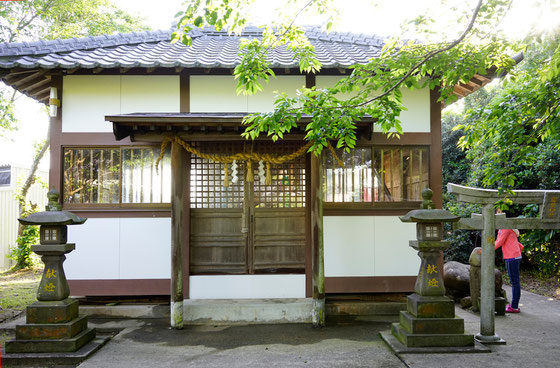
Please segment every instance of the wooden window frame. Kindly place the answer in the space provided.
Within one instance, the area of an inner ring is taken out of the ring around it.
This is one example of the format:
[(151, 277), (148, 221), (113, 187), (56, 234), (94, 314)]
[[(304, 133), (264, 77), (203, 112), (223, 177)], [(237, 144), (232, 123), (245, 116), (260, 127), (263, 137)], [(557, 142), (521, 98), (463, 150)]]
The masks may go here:
[(118, 149), (120, 150), (119, 173), (119, 203), (68, 203), (64, 202), (64, 175), (61, 175), (62, 201), (62, 205), (64, 210), (136, 210), (171, 210), (171, 197), (170, 202), (160, 203), (122, 203), (122, 177), (123, 155), (123, 150), (130, 149), (150, 149), (159, 148), (159, 146), (146, 144), (146, 145), (66, 145), (61, 146), (61, 170), (63, 174), (65, 168), (64, 157), (66, 150), (74, 149), (93, 150), (103, 150)]
[[(398, 215), (403, 214), (410, 210), (419, 208), (422, 200), (412, 201), (375, 201), (374, 198), (373, 188), (372, 187), (371, 201), (365, 202), (333, 202), (323, 201), (323, 206), (327, 215)], [(355, 146), (355, 149), (362, 149), (366, 148), (371, 150), (372, 168), (372, 182), (373, 184), (374, 153), (376, 148), (381, 148), (389, 150), (406, 150), (419, 149), (426, 150), (428, 160), (427, 167), (427, 181), (430, 182), (431, 176), (431, 164), (430, 155), (431, 145), (414, 144), (400, 145), (390, 145), (363, 144)], [(325, 171), (323, 170), (323, 176)]]

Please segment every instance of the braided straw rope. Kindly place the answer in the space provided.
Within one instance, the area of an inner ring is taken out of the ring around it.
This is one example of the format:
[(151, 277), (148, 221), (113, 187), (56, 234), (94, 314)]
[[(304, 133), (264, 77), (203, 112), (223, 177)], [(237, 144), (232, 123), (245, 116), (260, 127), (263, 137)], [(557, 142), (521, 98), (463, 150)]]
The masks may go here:
[[(221, 155), (204, 153), (193, 147), (176, 135), (172, 136), (166, 136), (162, 141), (160, 153), (155, 165), (157, 170), (160, 161), (163, 159), (166, 147), (170, 142), (174, 142), (178, 144), (190, 153), (211, 161), (222, 163), (227, 166), (227, 164), (231, 163), (235, 160), (241, 160), (247, 162), (248, 166), (247, 181), (252, 181), (253, 177), (251, 168), (253, 161), (264, 161), (267, 165), (267, 172), (266, 177), (267, 185), (270, 185), (271, 178), (270, 169), (270, 164), (281, 164), (285, 162), (291, 161), (300, 156), (306, 153), (313, 142), (308, 142), (297, 150), (289, 154), (282, 156), (278, 156), (267, 153), (258, 153), (254, 152), (248, 153), (243, 152), (230, 155)], [(338, 157), (335, 150), (329, 142), (327, 146), (340, 166), (343, 167), (343, 163)], [(226, 179), (224, 184), (227, 186), (230, 181)], [(227, 179), (228, 171), (226, 167), (225, 172)]]

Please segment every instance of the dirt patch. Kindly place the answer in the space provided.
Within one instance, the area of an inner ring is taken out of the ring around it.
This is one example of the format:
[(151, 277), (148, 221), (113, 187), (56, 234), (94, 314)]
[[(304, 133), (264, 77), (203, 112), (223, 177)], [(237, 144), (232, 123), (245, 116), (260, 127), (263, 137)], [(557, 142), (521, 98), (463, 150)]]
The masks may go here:
[(34, 269), (12, 272), (8, 272), (0, 273), (0, 323), (7, 320), (17, 317), (28, 305), (36, 301), (36, 293), (42, 272), (42, 268), (34, 268)]
[[(533, 293), (554, 298), (560, 301), (560, 277), (557, 276), (553, 277), (545, 278), (533, 272), (529, 271), (521, 271), (520, 278), (521, 286), (522, 290), (526, 290)], [(507, 272), (502, 271), (503, 273), (504, 283), (511, 285), (508, 277)]]

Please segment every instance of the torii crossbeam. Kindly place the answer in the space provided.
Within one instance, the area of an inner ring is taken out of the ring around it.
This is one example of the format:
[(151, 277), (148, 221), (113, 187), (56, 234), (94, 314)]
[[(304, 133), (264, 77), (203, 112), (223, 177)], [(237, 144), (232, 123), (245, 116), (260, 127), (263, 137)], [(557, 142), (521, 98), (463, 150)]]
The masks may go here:
[(482, 230), (481, 282), (480, 329), (480, 333), (475, 336), (476, 341), (486, 344), (500, 344), (506, 342), (495, 333), (494, 314), (495, 305), (494, 300), (495, 291), (494, 276), (494, 253), (495, 229), (560, 229), (560, 190), (516, 190), (509, 198), (515, 204), (540, 204), (540, 218), (506, 218), (505, 214), (495, 215), (494, 204), (503, 197), (497, 190), (482, 189), (463, 186), (450, 183), (447, 186), (448, 192), (457, 195), (457, 201), (483, 205), (483, 214), (472, 214), (470, 218), (463, 218), (452, 226), (455, 229)]

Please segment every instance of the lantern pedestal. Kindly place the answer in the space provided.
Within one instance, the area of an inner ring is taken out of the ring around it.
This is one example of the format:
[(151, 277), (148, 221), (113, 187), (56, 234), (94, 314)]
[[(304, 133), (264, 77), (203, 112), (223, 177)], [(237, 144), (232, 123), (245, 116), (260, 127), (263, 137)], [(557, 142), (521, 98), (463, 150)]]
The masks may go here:
[(442, 272), (439, 268), (438, 262), (443, 250), (448, 247), (449, 243), (443, 240), (443, 222), (457, 222), (459, 218), (446, 211), (433, 209), (431, 203), (431, 193), (429, 189), (422, 192), (424, 198), (423, 209), (410, 211), (407, 215), (401, 217), (401, 222), (417, 222), (417, 240), (410, 240), (409, 245), (417, 251), (421, 260), (421, 264), (415, 287), (415, 293), (407, 297), (407, 310), (400, 313), (400, 321), (392, 325), (391, 333), (382, 333), (381, 336), (396, 353), (412, 352), (423, 353), (462, 352), (486, 352), (490, 350), (482, 346), (475, 346), (474, 335), (464, 333), (464, 320), (455, 316), (455, 304), (453, 300), (445, 296), (445, 287), (443, 281)]
[[(37, 293), (38, 301), (27, 307), (26, 314), (26, 324), (16, 326), (16, 338), (5, 343), (5, 354), (3, 358), (18, 360), (17, 356), (10, 355), (36, 354), (35, 359), (41, 359), (40, 353), (74, 353), (94, 339), (96, 335), (95, 329), (87, 328), (87, 317), (79, 317), (78, 301), (69, 299), (70, 290), (64, 273), (63, 264), (66, 254), (75, 249), (75, 244), (67, 243), (67, 225), (76, 225), (83, 224), (86, 220), (66, 211), (61, 211), (58, 202), (59, 194), (53, 190), (48, 193), (49, 203), (47, 211), (34, 213), (27, 217), (19, 220), (23, 225), (40, 225), (40, 245), (31, 245), (31, 250), (41, 256), (44, 266), (44, 270)], [(100, 346), (99, 341), (96, 346)]]
[(6, 353), (19, 353), (74, 352), (95, 338), (96, 333), (94, 329), (87, 327), (87, 317), (79, 317), (78, 301), (69, 299), (69, 289), (62, 265), (65, 259), (65, 255), (75, 249), (75, 244), (50, 244), (46, 245), (34, 245), (30, 249), (40, 255), (45, 265), (37, 296), (38, 301), (27, 307), (26, 312), (26, 325), (16, 325), (16, 338), (5, 345)]
[(75, 244), (71, 243), (65, 244), (37, 245), (32, 245), (30, 250), (41, 256), (44, 265), (44, 269), (41, 281), (37, 293), (37, 299), (40, 301), (56, 301), (65, 299), (70, 295), (69, 287), (67, 282), (62, 264), (66, 259), (65, 254), (69, 253), (75, 249)]

